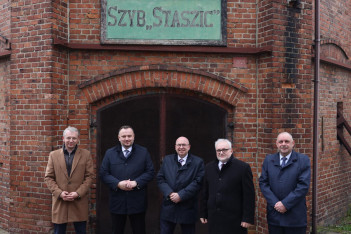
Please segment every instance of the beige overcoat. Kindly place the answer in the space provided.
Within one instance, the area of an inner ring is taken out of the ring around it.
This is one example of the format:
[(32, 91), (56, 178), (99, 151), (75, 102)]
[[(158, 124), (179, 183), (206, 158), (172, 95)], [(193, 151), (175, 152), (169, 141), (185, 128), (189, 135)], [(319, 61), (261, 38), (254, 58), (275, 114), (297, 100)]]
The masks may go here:
[[(83, 149), (77, 148), (72, 164), (71, 175), (69, 176), (67, 172), (63, 149), (56, 150), (50, 153), (45, 175), (45, 181), (52, 194), (52, 222), (58, 224), (72, 222), (87, 221), (89, 209), (88, 204), (88, 196), (90, 187), (92, 183), (94, 170), (93, 167), (93, 162), (89, 151)], [(80, 195), (80, 199), (76, 199), (73, 201), (64, 201), (59, 197), (62, 191), (72, 192), (76, 192)]]

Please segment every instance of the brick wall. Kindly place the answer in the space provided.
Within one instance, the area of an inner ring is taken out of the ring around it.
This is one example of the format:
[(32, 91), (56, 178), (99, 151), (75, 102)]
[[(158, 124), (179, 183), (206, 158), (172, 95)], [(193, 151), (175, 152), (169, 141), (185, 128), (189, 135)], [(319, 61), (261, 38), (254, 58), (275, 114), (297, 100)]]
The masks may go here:
[(9, 95), (11, 106), (10, 133), (10, 152), (11, 156), (10, 167), (10, 184), (11, 188), (10, 195), (11, 200), (10, 207), (9, 232), (14, 233), (47, 233), (51, 224), (49, 213), (51, 209), (51, 196), (43, 182), (44, 172), (48, 154), (57, 143), (55, 129), (59, 127), (56, 120), (59, 116), (55, 116), (55, 86), (53, 62), (52, 34), (53, 28), (51, 19), (53, 10), (52, 1), (17, 1), (11, 3), (11, 33), (12, 51), (10, 71), (11, 77)]
[[(343, 103), (344, 115), (349, 124), (351, 121), (350, 109), (351, 91), (350, 71), (345, 71), (328, 66), (322, 65), (321, 75), (320, 98), (320, 115), (323, 121), (320, 123), (321, 129), (320, 150), (318, 167), (319, 171), (318, 182), (318, 222), (321, 224), (332, 224), (342, 216), (345, 215), (351, 200), (351, 196), (349, 192), (351, 189), (351, 156), (339, 142), (337, 139), (336, 124), (336, 120), (337, 102)], [(345, 131), (345, 135), (349, 143), (351, 142), (351, 136)]]
[(0, 228), (8, 229), (9, 214), (10, 194), (9, 196), (10, 188), (10, 155), (9, 148), (10, 150), (9, 137), (10, 120), (9, 115), (9, 101), (8, 97), (9, 81), (10, 76), (8, 71), (10, 64), (8, 59), (0, 59)]
[[(349, 68), (342, 68), (325, 64), (321, 64), (320, 95), (320, 115), (321, 119), (320, 126), (321, 132), (319, 162), (318, 166), (319, 170), (318, 183), (318, 213), (317, 215), (319, 224), (331, 224), (345, 214), (351, 202), (351, 162), (351, 156), (340, 143), (337, 139), (336, 127), (336, 119), (337, 103), (342, 103), (344, 116), (349, 123), (351, 123), (351, 64), (350, 60), (351, 52), (351, 29), (345, 25), (350, 25), (351, 19), (349, 12), (351, 8), (351, 2), (342, 0), (334, 1), (328, 1), (322, 0), (321, 3), (321, 56), (349, 66)], [(345, 135), (349, 143), (351, 143), (351, 137), (345, 131)]]
[[(278, 133), (284, 131), (292, 132), (296, 145), (295, 147), (297, 151), (307, 154), (312, 158), (312, 94), (311, 90), (313, 87), (311, 82), (312, 74), (311, 56), (310, 51), (312, 43), (312, 1), (306, 1), (298, 8), (290, 7), (287, 2), (277, 1), (260, 1), (259, 5), (260, 9), (259, 26), (259, 40), (260, 44), (272, 43), (273, 47), (272, 56), (260, 61), (258, 71), (261, 77), (258, 84), (258, 110), (257, 122), (259, 123), (257, 131), (258, 146), (257, 161), (258, 175), (261, 171), (261, 166), (266, 154), (276, 152), (275, 140)], [(265, 212), (266, 203), (260, 191), (257, 206), (258, 210), (257, 229), (258, 233), (263, 233), (267, 232), (267, 228)], [(310, 215), (311, 209), (311, 196), (308, 196), (308, 212)]]
[[(248, 48), (272, 45), (272, 52), (260, 55), (155, 51), (151, 52), (107, 50), (73, 49), (51, 45), (54, 37), (71, 43), (100, 44), (100, 0), (79, 0), (74, 1), (19, 1), (11, 3), (11, 27), (0, 22), (0, 28), (7, 32), (11, 28), (12, 55), (10, 61), (0, 57), (0, 147), (1, 178), (0, 185), (0, 226), (14, 233), (48, 233), (51, 228), (51, 197), (43, 179), (49, 152), (61, 146), (62, 131), (69, 124), (81, 130), (81, 147), (91, 150), (96, 166), (96, 128), (90, 126), (96, 119), (97, 110), (119, 100), (149, 92), (171, 92), (197, 96), (203, 100), (216, 103), (228, 110), (228, 123), (233, 123), (234, 131), (227, 134), (234, 139), (235, 156), (251, 164), (257, 195), (256, 233), (265, 233), (267, 229), (265, 214), (265, 201), (258, 189), (258, 180), (265, 155), (276, 151), (275, 139), (278, 132), (288, 131), (293, 134), (298, 152), (309, 154), (312, 160), (313, 76), (312, 50), (313, 46), (313, 17), (312, 0), (303, 1), (299, 8), (290, 7), (285, 0), (241, 1), (227, 0), (228, 22), (228, 47)], [(333, 221), (329, 216), (340, 217), (345, 211), (346, 204), (350, 202), (350, 195), (345, 194), (350, 190), (350, 158), (336, 139), (336, 102), (343, 102), (345, 116), (351, 123), (350, 71), (323, 64), (321, 72), (321, 117), (323, 121), (320, 145), (324, 144), (319, 163), (319, 222)], [(322, 1), (322, 35), (328, 42), (323, 47), (323, 55), (347, 63), (350, 50), (349, 31), (338, 29), (339, 24), (346, 25), (351, 22), (346, 9), (351, 9), (350, 4), (340, 0), (335, 2)], [(93, 220), (96, 215), (96, 180), (91, 189), (90, 215)], [(311, 213), (311, 191), (308, 196), (309, 216)], [(4, 10), (9, 2), (0, 0)], [(333, 22), (334, 27), (329, 27), (327, 22)]]
[[(8, 95), (9, 91), (10, 83), (10, 74), (9, 69), (10, 65), (10, 61), (8, 56), (0, 58), (0, 228), (8, 229), (9, 218), (10, 216), (9, 209), (10, 201), (11, 203), (10, 196), (10, 149), (9, 134), (10, 124), (9, 108), (10, 108)], [(0, 9), (1, 20), (0, 23), (0, 54), (4, 52), (8, 52), (9, 43), (5, 40), (10, 40), (10, 2), (7, 0), (1, 0), (0, 3), (1, 8)]]

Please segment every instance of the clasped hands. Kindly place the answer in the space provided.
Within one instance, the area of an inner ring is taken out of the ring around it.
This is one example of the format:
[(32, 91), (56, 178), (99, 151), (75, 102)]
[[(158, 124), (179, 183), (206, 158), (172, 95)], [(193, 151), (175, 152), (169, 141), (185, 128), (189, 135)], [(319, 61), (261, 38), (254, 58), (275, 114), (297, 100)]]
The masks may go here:
[(137, 182), (135, 181), (131, 181), (129, 178), (128, 180), (124, 180), (119, 182), (117, 186), (118, 186), (119, 189), (126, 191), (130, 191), (134, 189), (137, 185)]
[(70, 193), (66, 191), (63, 191), (60, 195), (60, 198), (61, 196), (62, 200), (67, 201), (73, 201), (80, 196), (78, 194), (77, 192), (70, 192)]
[(284, 214), (287, 210), (281, 201), (279, 201), (275, 204), (274, 209), (283, 214), (283, 212)]

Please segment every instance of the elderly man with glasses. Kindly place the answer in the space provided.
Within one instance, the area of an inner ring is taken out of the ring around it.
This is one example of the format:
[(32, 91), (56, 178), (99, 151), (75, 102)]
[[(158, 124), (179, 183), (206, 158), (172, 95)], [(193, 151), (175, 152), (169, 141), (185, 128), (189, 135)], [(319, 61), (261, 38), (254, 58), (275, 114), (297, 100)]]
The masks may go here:
[(233, 155), (232, 145), (230, 141), (226, 139), (218, 139), (215, 143), (217, 158), (206, 165), (203, 188), (201, 206), (200, 221), (204, 224), (208, 222), (209, 234), (236, 234), (247, 233), (247, 229), (254, 223), (255, 207), (255, 193), (251, 168), (248, 164), (235, 158)]

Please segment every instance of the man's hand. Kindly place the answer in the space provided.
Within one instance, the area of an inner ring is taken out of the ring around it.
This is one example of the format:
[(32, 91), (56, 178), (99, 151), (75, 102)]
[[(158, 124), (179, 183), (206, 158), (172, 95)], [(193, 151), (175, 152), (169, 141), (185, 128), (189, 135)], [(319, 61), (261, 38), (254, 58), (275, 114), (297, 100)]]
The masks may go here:
[(285, 213), (287, 210), (281, 201), (279, 201), (275, 204), (274, 209), (281, 213)]
[(61, 198), (65, 201), (73, 201), (80, 196), (78, 194), (77, 192), (73, 192), (69, 193), (67, 191), (63, 191), (60, 195), (60, 199)]
[(127, 187), (133, 189), (137, 186), (137, 182), (136, 181), (132, 181), (128, 180)]
[(137, 182), (135, 181), (130, 181), (130, 179), (128, 180), (124, 180), (119, 182), (117, 186), (118, 186), (119, 189), (126, 191), (130, 191), (137, 186)]
[(200, 218), (200, 220), (202, 224), (206, 224), (207, 223), (207, 219), (205, 218)]
[(175, 203), (177, 203), (181, 201), (181, 199), (178, 193), (171, 193), (169, 196), (170, 200)]
[(245, 228), (248, 228), (252, 226), (252, 224), (245, 222), (241, 222), (241, 226)]

